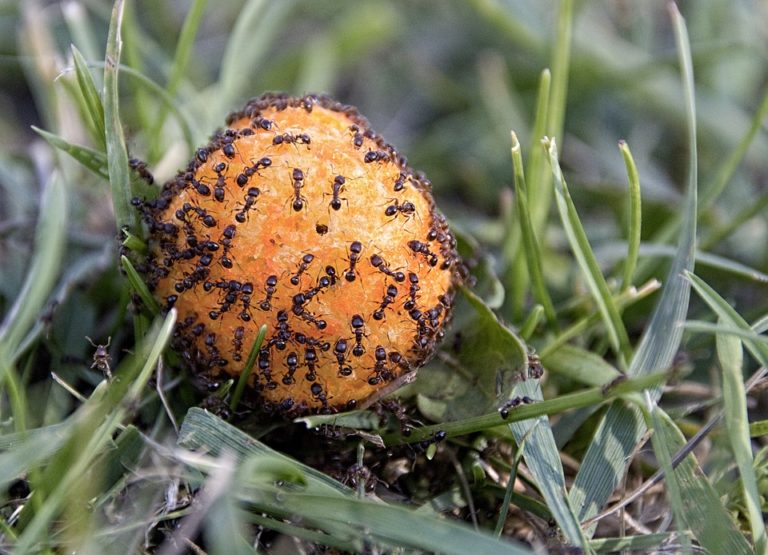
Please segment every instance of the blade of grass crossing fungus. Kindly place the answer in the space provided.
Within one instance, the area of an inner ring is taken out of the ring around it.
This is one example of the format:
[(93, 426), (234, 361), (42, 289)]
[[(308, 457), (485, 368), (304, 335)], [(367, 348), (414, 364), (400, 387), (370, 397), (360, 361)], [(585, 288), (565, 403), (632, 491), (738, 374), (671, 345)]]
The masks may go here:
[(631, 349), (628, 336), (611, 292), (601, 271), (591, 247), (585, 231), (577, 213), (559, 165), (556, 141), (552, 139), (545, 139), (544, 144), (548, 151), (555, 184), (555, 198), (561, 220), (571, 248), (601, 315), (613, 349), (623, 364), (631, 355)]
[(119, 111), (118, 71), (122, 46), (121, 29), (124, 11), (124, 0), (116, 0), (114, 5), (110, 22), (104, 68), (104, 102), (107, 158), (110, 186), (118, 233), (126, 228), (135, 235), (141, 232), (138, 212), (132, 209), (131, 200), (133, 196), (130, 185), (128, 157)]
[(760, 496), (753, 467), (753, 459), (747, 414), (746, 395), (742, 374), (743, 351), (741, 341), (736, 337), (718, 333), (716, 338), (717, 352), (723, 374), (722, 384), (725, 419), (727, 434), (741, 478), (741, 483), (754, 544), (758, 553), (766, 553), (766, 533), (761, 510)]
[(68, 219), (66, 186), (59, 173), (54, 172), (44, 190), (35, 235), (34, 252), (27, 273), (27, 277), (18, 296), (0, 325), (0, 382), (19, 356), (19, 349), (24, 339), (37, 320), (46, 301), (52, 290), (58, 276), (66, 245), (66, 228)]
[[(664, 289), (628, 370), (630, 376), (641, 375), (671, 366), (682, 338), (684, 320), (687, 313), (690, 294), (690, 286), (682, 273), (693, 268), (696, 231), (697, 197), (697, 180), (696, 131), (693, 74), (689, 43), (684, 21), (674, 5), (670, 4), (683, 81), (689, 150), (688, 182), (684, 210), (684, 223)], [(621, 480), (636, 444), (646, 429), (638, 410), (616, 402), (610, 408), (601, 422), (588, 449), (571, 490), (571, 501), (582, 521), (595, 515)], [(661, 390), (657, 389), (650, 393), (653, 399), (658, 399)]]

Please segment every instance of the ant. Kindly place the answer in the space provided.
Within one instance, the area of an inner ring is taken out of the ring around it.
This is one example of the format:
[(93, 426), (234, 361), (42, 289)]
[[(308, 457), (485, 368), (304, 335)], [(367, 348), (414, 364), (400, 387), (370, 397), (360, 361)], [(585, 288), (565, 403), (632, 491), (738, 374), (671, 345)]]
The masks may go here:
[(410, 285), (409, 288), (409, 300), (405, 302), (403, 306), (405, 310), (409, 311), (415, 308), (416, 304), (416, 295), (418, 290), (420, 289), (418, 276), (414, 272), (409, 272), (408, 275)]
[(379, 320), (383, 319), (384, 315), (384, 311), (388, 305), (393, 303), (398, 292), (397, 287), (393, 285), (389, 285), (387, 288), (386, 294), (382, 302), (377, 310), (373, 312), (373, 317), (375, 320)]
[(292, 205), (294, 211), (300, 211), (306, 202), (306, 198), (301, 195), (301, 190), (303, 186), (304, 174), (302, 170), (298, 168), (294, 168), (292, 174), (294, 193), (294, 199)]
[(341, 175), (337, 175), (334, 179), (332, 187), (332, 199), (329, 205), (333, 210), (338, 211), (341, 207), (341, 200), (347, 201), (345, 198), (340, 198), (339, 194), (345, 183), (346, 179)]
[(266, 297), (259, 305), (262, 310), (267, 311), (271, 309), (271, 300), (276, 288), (277, 282), (277, 276), (273, 275), (269, 275), (266, 281)]
[(522, 404), (530, 404), (535, 401), (527, 395), (520, 397), (515, 397), (505, 402), (499, 409), (499, 411), (501, 418), (506, 420), (509, 417), (510, 409), (514, 408)]
[(263, 157), (253, 164), (252, 166), (244, 168), (242, 173), (239, 174), (236, 178), (236, 182), (238, 186), (243, 187), (246, 185), (249, 179), (253, 174), (258, 172), (259, 168), (265, 168), (270, 167), (272, 163), (271, 159), (267, 157)]
[(420, 241), (416, 240), (409, 240), (407, 245), (414, 253), (421, 254), (426, 257), (428, 262), (429, 266), (433, 267), (438, 264), (438, 256), (429, 249), (429, 245)]
[(315, 381), (317, 376), (316, 375), (315, 364), (317, 360), (317, 356), (316, 352), (314, 348), (309, 347), (305, 349), (305, 362), (307, 366), (308, 370), (304, 378), (308, 381)]
[(296, 382), (293, 376), (298, 366), (298, 355), (294, 352), (290, 352), (286, 358), (286, 364), (288, 367), (288, 372), (283, 376), (282, 381), (284, 385), (290, 385)]
[(359, 259), (360, 254), (362, 250), (362, 244), (358, 241), (353, 241), (350, 245), (350, 253), (349, 258), (350, 266), (346, 272), (344, 276), (347, 282), (351, 282), (355, 280), (355, 276), (356, 272), (355, 268), (356, 264)]
[(377, 254), (373, 254), (370, 259), (371, 265), (373, 266), (386, 275), (391, 277), (395, 279), (395, 281), (401, 283), (405, 281), (405, 274), (400, 271), (394, 271), (390, 270), (388, 266), (381, 256)]
[(345, 354), (347, 350), (347, 343), (345, 339), (341, 338), (337, 340), (337, 341), (334, 347), (334, 351), (339, 367), (339, 375), (343, 376), (347, 376), (351, 375), (352, 371), (351, 367), (344, 365), (345, 359)]
[(242, 356), (241, 354), (243, 346), (244, 328), (243, 326), (240, 326), (235, 329), (232, 342), (234, 351), (232, 356), (233, 360), (238, 362), (242, 360)]
[(360, 131), (360, 127), (354, 123), (353, 125), (349, 127), (349, 131), (353, 134), (353, 143), (356, 149), (359, 149), (363, 144), (363, 140), (364, 136)]
[(110, 366), (111, 358), (109, 354), (108, 349), (111, 343), (111, 337), (108, 338), (107, 344), (103, 345), (94, 343), (90, 337), (86, 336), (86, 338), (90, 343), (96, 349), (93, 355), (93, 362), (90, 368), (98, 370), (105, 374), (108, 380), (112, 380), (112, 375)]
[(392, 199), (394, 204), (387, 206), (384, 212), (386, 216), (391, 217), (396, 217), (398, 213), (403, 214), (407, 219), (411, 216), (416, 213), (416, 208), (414, 204), (409, 201), (405, 201), (401, 204), (398, 199)]
[(298, 135), (294, 135), (290, 133), (284, 133), (281, 135), (276, 135), (273, 139), (273, 145), (279, 145), (284, 143), (289, 144), (303, 144), (308, 145), (311, 143), (311, 139), (308, 134), (304, 133)]
[(352, 315), (351, 324), (355, 338), (355, 345), (352, 350), (352, 354), (357, 357), (364, 355), (365, 350), (362, 344), (362, 340), (364, 336), (364, 319), (358, 314)]
[(300, 281), (300, 276), (305, 272), (309, 265), (314, 259), (314, 255), (310, 254), (305, 254), (302, 258), (302, 262), (300, 263), (296, 274), (290, 278), (290, 282), (294, 285), (299, 285)]
[(247, 219), (247, 215), (248, 211), (252, 208), (256, 201), (260, 193), (260, 189), (257, 187), (250, 187), (248, 190), (244, 200), (244, 204), (242, 208), (235, 216), (235, 220), (239, 223), (244, 223)]

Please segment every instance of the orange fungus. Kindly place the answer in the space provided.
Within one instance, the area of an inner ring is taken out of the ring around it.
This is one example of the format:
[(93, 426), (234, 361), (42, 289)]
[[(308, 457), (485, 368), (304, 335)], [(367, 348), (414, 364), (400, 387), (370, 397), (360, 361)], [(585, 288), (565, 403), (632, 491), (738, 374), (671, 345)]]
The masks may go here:
[(240, 375), (261, 325), (269, 327), (248, 384), (265, 410), (291, 414), (334, 411), (355, 407), (381, 388), (421, 366), (433, 353), (447, 321), (460, 271), (455, 240), (433, 202), (428, 180), (408, 167), (403, 157), (371, 130), (367, 121), (353, 108), (322, 96), (293, 97), (268, 93), (227, 118), (227, 128), (216, 133), (208, 145), (198, 150), (187, 168), (166, 184), (158, 198), (143, 205), (151, 230), (151, 251), (146, 267), (151, 287), (166, 309), (176, 307), (179, 317), (174, 346), (195, 370), (207, 377)]

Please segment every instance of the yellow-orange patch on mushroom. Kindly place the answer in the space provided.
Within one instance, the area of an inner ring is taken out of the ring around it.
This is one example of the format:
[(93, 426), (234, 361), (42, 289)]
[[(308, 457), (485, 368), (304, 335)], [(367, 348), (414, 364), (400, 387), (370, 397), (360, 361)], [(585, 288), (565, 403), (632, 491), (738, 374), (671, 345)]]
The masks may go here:
[(325, 97), (268, 95), (255, 100), (227, 119), (228, 128), (217, 133), (207, 147), (199, 149), (187, 169), (166, 185), (159, 199), (147, 204), (153, 244), (147, 271), (157, 297), (180, 312), (176, 346), (197, 369), (209, 374), (239, 376), (260, 326), (267, 323), (268, 331), (250, 382), (268, 408), (282, 412), (329, 411), (352, 407), (398, 377), (417, 368), (432, 355), (450, 310), (454, 286), (459, 278), (455, 242), (442, 215), (435, 208), (428, 182), (409, 168), (401, 156), (372, 131), (357, 111)]

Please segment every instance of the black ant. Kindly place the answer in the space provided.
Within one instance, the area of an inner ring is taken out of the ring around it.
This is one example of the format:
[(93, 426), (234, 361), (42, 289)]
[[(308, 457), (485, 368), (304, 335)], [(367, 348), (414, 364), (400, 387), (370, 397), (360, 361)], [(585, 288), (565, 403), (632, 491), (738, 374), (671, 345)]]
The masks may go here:
[(152, 185), (155, 183), (154, 178), (147, 168), (147, 164), (141, 160), (134, 158), (130, 158), (128, 164), (129, 162), (129, 167), (137, 173), (139, 177), (143, 179), (147, 184)]
[(302, 170), (298, 168), (294, 168), (292, 174), (294, 193), (294, 199), (292, 205), (294, 211), (300, 211), (307, 201), (301, 194), (301, 190), (303, 186), (304, 174)]
[(418, 290), (420, 289), (418, 276), (414, 272), (409, 272), (408, 275), (410, 285), (409, 288), (409, 300), (404, 303), (403, 307), (407, 310), (412, 310), (416, 305), (416, 295)]
[(244, 200), (244, 204), (242, 208), (235, 216), (235, 220), (240, 223), (244, 223), (246, 221), (248, 212), (256, 202), (261, 190), (257, 187), (250, 187), (248, 190)]
[(308, 381), (315, 381), (317, 376), (316, 375), (315, 364), (317, 360), (317, 357), (315, 349), (310, 347), (305, 349), (305, 361), (308, 371), (304, 378)]
[(359, 149), (363, 144), (363, 140), (364, 136), (360, 131), (360, 127), (354, 124), (348, 128), (353, 135), (353, 143), (355, 148)]
[(337, 341), (334, 347), (334, 351), (339, 367), (339, 375), (343, 376), (347, 376), (351, 375), (352, 371), (351, 367), (344, 365), (345, 359), (345, 354), (347, 350), (347, 343), (345, 339), (341, 338), (337, 340)]
[(521, 397), (515, 397), (507, 401), (499, 408), (499, 412), (502, 419), (506, 419), (509, 417), (510, 409), (514, 408), (522, 404), (529, 404), (533, 403), (533, 399), (526, 395)]
[(242, 360), (241, 354), (243, 346), (244, 328), (243, 326), (240, 326), (235, 329), (232, 342), (234, 351), (232, 356), (233, 360), (238, 362)]
[(296, 274), (290, 278), (290, 282), (294, 285), (299, 285), (300, 281), (300, 277), (304, 271), (305, 272), (309, 265), (314, 259), (314, 255), (310, 254), (305, 254), (302, 258), (302, 262), (300, 263)]
[(352, 350), (352, 354), (357, 357), (364, 355), (365, 350), (362, 344), (362, 340), (364, 336), (364, 320), (359, 314), (352, 315), (351, 324), (355, 338), (355, 345)]
[(265, 168), (270, 167), (272, 163), (271, 159), (267, 157), (263, 157), (253, 164), (252, 166), (246, 167), (243, 170), (236, 178), (236, 182), (238, 186), (243, 187), (246, 185), (250, 177), (255, 173), (257, 173), (260, 168)]
[(349, 258), (350, 266), (344, 275), (346, 281), (351, 282), (355, 280), (355, 276), (356, 272), (355, 268), (356, 264), (359, 259), (360, 254), (362, 250), (362, 244), (358, 241), (353, 241), (350, 245), (350, 251)]
[(276, 289), (277, 281), (277, 276), (273, 275), (269, 275), (266, 281), (266, 296), (264, 300), (259, 305), (262, 310), (267, 311), (271, 309), (271, 300), (274, 293)]
[(338, 211), (341, 207), (341, 200), (345, 200), (347, 199), (340, 198), (339, 194), (344, 185), (346, 181), (344, 177), (338, 174), (334, 179), (332, 187), (332, 199), (329, 205), (332, 209)]
[(377, 385), (381, 380), (390, 381), (394, 378), (391, 371), (386, 367), (387, 355), (385, 348), (381, 345), (377, 345), (374, 352), (375, 361), (374, 371), (375, 375), (370, 377), (367, 382), (371, 385)]
[(175, 213), (176, 218), (188, 224), (187, 215), (190, 212), (194, 212), (202, 222), (204, 226), (211, 228), (216, 226), (216, 220), (213, 216), (209, 215), (205, 209), (198, 206), (194, 206), (188, 202), (184, 202), (181, 209), (177, 209)]
[(386, 294), (382, 302), (377, 310), (373, 312), (373, 318), (376, 320), (380, 320), (384, 318), (384, 311), (388, 305), (393, 303), (398, 292), (397, 287), (393, 285), (389, 285), (387, 288)]
[(429, 249), (429, 245), (420, 241), (416, 240), (410, 240), (407, 244), (410, 250), (411, 250), (415, 253), (421, 254), (426, 257), (428, 262), (429, 266), (433, 267), (438, 264), (438, 256)]
[(251, 320), (250, 311), (250, 304), (251, 296), (254, 290), (253, 284), (251, 282), (247, 282), (242, 284), (240, 289), (241, 293), (240, 300), (242, 304), (243, 308), (239, 316), (242, 320), (247, 322)]
[(297, 368), (298, 364), (298, 355), (294, 352), (290, 352), (286, 358), (286, 364), (288, 367), (288, 372), (283, 376), (282, 381), (284, 385), (290, 385), (296, 382), (293, 376)]
[(386, 275), (391, 277), (395, 279), (395, 281), (400, 283), (405, 281), (405, 274), (400, 271), (394, 271), (390, 270), (388, 266), (381, 256), (377, 254), (373, 254), (370, 259), (371, 265), (373, 266)]
[(398, 199), (393, 199), (393, 204), (387, 206), (384, 212), (386, 216), (391, 217), (396, 217), (398, 213), (403, 214), (407, 218), (416, 213), (416, 208), (414, 204), (409, 201), (405, 201), (401, 204)]
[(298, 135), (294, 135), (290, 133), (285, 133), (277, 135), (273, 138), (273, 145), (279, 145), (284, 143), (289, 144), (304, 144), (308, 145), (311, 143), (311, 139), (308, 134), (304, 133)]

